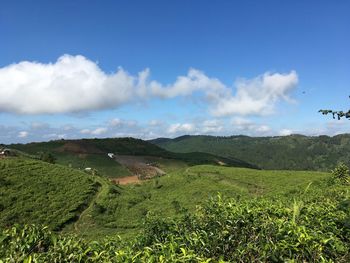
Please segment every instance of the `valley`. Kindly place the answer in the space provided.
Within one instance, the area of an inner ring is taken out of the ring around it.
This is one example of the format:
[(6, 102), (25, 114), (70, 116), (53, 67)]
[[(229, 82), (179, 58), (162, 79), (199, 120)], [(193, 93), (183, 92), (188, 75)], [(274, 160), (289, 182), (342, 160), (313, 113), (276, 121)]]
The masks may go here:
[[(114, 249), (121, 249), (123, 242), (134, 242), (141, 237), (146, 238), (151, 223), (158, 221), (181, 223), (185, 216), (196, 215), (208, 205), (208, 201), (220, 198), (232, 200), (243, 206), (249, 203), (264, 203), (254, 208), (263, 211), (269, 207), (279, 204), (281, 211), (290, 211), (285, 216), (291, 220), (295, 220), (295, 205), (301, 206), (298, 211), (307, 217), (311, 216), (307, 207), (317, 206), (318, 202), (325, 198), (331, 200), (334, 213), (339, 213), (336, 203), (349, 201), (349, 193), (346, 186), (333, 186), (328, 183), (331, 177), (330, 172), (314, 171), (270, 170), (251, 169), (254, 165), (237, 159), (202, 153), (173, 153), (162, 149), (148, 142), (128, 138), (126, 139), (110, 139), (71, 141), (55, 141), (22, 145), (8, 145), (9, 149), (13, 149), (15, 156), (6, 157), (0, 160), (1, 201), (0, 206), (0, 225), (4, 228), (18, 224), (23, 226), (27, 224), (48, 225), (48, 229), (55, 231), (61, 238), (75, 236), (85, 242), (102, 242), (119, 237), (124, 241)], [(39, 158), (44, 151), (50, 153), (55, 159), (55, 164), (44, 162)], [(350, 218), (348, 212), (339, 215), (345, 223)], [(347, 228), (342, 228), (336, 231), (345, 231), (341, 236), (345, 235)], [(156, 244), (154, 239), (149, 245)], [(266, 224), (273, 223), (267, 220)], [(341, 255), (350, 256), (346, 253)]]

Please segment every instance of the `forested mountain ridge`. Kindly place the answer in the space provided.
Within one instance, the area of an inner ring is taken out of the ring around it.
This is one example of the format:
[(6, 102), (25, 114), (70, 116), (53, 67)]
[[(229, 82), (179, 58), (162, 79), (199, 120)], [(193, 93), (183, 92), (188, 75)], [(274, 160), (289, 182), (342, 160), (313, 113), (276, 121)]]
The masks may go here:
[(153, 140), (151, 142), (170, 151), (179, 152), (184, 152), (199, 151), (228, 157), (233, 156), (239, 159), (253, 164), (265, 169), (313, 170), (328, 170), (333, 169), (338, 162), (343, 162), (350, 165), (350, 134), (345, 134), (337, 135), (332, 137), (323, 135), (321, 136), (306, 136), (297, 135), (269, 137), (252, 137), (239, 135), (226, 137), (208, 136), (203, 135), (195, 136), (186, 135), (173, 139), (161, 138)]

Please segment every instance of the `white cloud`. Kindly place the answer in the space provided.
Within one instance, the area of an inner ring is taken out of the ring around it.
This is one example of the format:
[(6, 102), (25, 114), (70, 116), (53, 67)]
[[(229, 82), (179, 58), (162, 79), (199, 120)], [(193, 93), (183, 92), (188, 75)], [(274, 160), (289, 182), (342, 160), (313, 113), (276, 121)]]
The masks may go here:
[(94, 135), (100, 135), (106, 133), (108, 129), (106, 128), (101, 127), (96, 129), (91, 131), (91, 134)]
[(293, 134), (293, 131), (289, 129), (283, 129), (279, 131), (279, 135), (282, 136), (287, 136)]
[(119, 118), (115, 118), (110, 121), (110, 126), (116, 127), (114, 126), (120, 126), (122, 124), (122, 120), (119, 119)]
[(349, 133), (350, 129), (350, 121), (346, 119), (343, 119), (339, 120), (335, 119), (335, 120), (331, 119), (331, 120), (321, 123), (309, 123), (305, 126), (305, 130), (299, 131), (297, 132), (300, 133), (315, 136), (322, 134), (332, 136), (345, 133)]
[(272, 132), (272, 129), (267, 125), (261, 124), (257, 124), (253, 122), (250, 120), (240, 117), (236, 117), (232, 119), (232, 124), (234, 128), (234, 129), (242, 133), (257, 136), (266, 135)]
[(80, 131), (81, 134), (96, 135), (101, 135), (107, 132), (108, 130), (109, 129), (102, 127), (98, 127), (100, 128), (97, 128), (93, 130), (88, 129), (84, 129)]
[[(154, 80), (150, 80), (150, 70), (146, 69), (134, 76), (120, 68), (115, 72), (107, 75), (96, 63), (82, 56), (63, 55), (54, 63), (42, 63), (25, 61), (0, 68), (0, 111), (24, 114), (63, 113), (88, 111), (115, 108), (129, 102), (153, 98), (161, 98), (168, 99), (180, 96), (190, 96), (196, 93), (206, 100), (210, 112), (215, 116), (240, 115), (265, 115), (273, 112), (276, 103), (281, 100), (292, 101), (289, 95), (298, 83), (298, 75), (293, 71), (287, 74), (273, 73), (266, 73), (251, 80), (241, 80), (236, 82), (237, 91), (234, 95), (232, 87), (228, 87), (216, 78), (210, 78), (201, 71), (194, 69), (190, 69), (187, 75), (177, 77), (176, 81), (172, 84), (164, 85)], [(112, 126), (119, 125), (117, 118)]]
[(216, 106), (212, 109), (212, 113), (217, 116), (238, 115), (264, 115), (273, 113), (275, 105), (281, 99), (291, 103), (292, 100), (289, 96), (290, 92), (295, 88), (298, 82), (298, 77), (295, 71), (291, 71), (289, 74), (270, 73), (266, 73), (263, 75), (251, 80), (240, 80), (236, 82), (237, 91), (235, 95), (220, 97), (216, 102)]
[(259, 133), (263, 133), (270, 132), (271, 130), (271, 128), (269, 126), (265, 125), (260, 125), (262, 126), (258, 126), (256, 129), (257, 132)]
[(117, 118), (115, 118), (109, 121), (109, 126), (114, 127), (133, 127), (137, 126), (137, 122), (132, 120), (124, 120)]
[(41, 137), (45, 138), (58, 139), (65, 139), (67, 136), (67, 134), (60, 134), (52, 133), (50, 134), (46, 134)]
[(169, 134), (184, 133), (190, 133), (194, 131), (195, 130), (195, 126), (194, 125), (190, 123), (186, 123), (182, 124), (181, 123), (171, 124), (167, 131)]
[(194, 92), (200, 90), (204, 91), (208, 97), (214, 96), (215, 98), (219, 92), (221, 94), (229, 92), (228, 91), (224, 84), (217, 79), (208, 77), (202, 72), (198, 70), (194, 69), (190, 69), (187, 76), (179, 76), (175, 82), (171, 85), (163, 86), (159, 83), (153, 80), (149, 85), (152, 96), (158, 96), (164, 98), (173, 98), (179, 96), (186, 96), (190, 95)]
[[(198, 121), (195, 123), (177, 123), (169, 125), (166, 131), (169, 135), (176, 136), (186, 134), (216, 134), (219, 132), (224, 131), (224, 125), (218, 120), (206, 120), (201, 123)], [(157, 128), (157, 126), (153, 126), (151, 125), (152, 128)], [(160, 137), (164, 136), (165, 135), (161, 135)], [(159, 130), (158, 133), (159, 135)]]
[(43, 64), (36, 62), (28, 62), (26, 61), (0, 68), (0, 111), (4, 111), (25, 114), (55, 113), (76, 112), (87, 110), (92, 110), (115, 107), (130, 100), (133, 94), (134, 85), (135, 79), (122, 69), (118, 69), (118, 71), (109, 75), (105, 73), (93, 62), (82, 56), (76, 56), (64, 55), (59, 58), (56, 63)]
[(213, 119), (215, 120), (207, 120), (202, 123), (201, 127), (198, 132), (201, 134), (207, 134), (216, 133), (220, 132), (224, 130), (224, 127), (221, 121), (217, 120)]
[(18, 133), (18, 137), (21, 138), (25, 138), (30, 134), (26, 131), (21, 131)]

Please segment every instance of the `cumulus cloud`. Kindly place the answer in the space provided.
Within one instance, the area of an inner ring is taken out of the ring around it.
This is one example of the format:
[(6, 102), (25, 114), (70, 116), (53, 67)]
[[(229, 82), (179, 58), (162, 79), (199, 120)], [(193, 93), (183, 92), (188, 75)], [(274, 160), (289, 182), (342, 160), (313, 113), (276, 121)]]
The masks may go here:
[(193, 92), (203, 90), (206, 96), (211, 97), (217, 97), (218, 94), (223, 95), (228, 93), (228, 91), (224, 84), (217, 79), (208, 77), (201, 71), (194, 69), (190, 69), (187, 76), (179, 76), (173, 84), (165, 86), (155, 81), (150, 82), (149, 87), (150, 91), (153, 96), (158, 96), (164, 98), (173, 98), (179, 96), (187, 96), (192, 94)]
[(186, 133), (192, 133), (195, 129), (195, 125), (190, 123), (186, 123), (180, 124), (182, 123), (177, 123), (175, 124), (171, 124), (168, 129), (167, 131), (169, 134)]
[(36, 62), (30, 62), (26, 61), (10, 65), (0, 69), (0, 111), (12, 112), (24, 114), (56, 113), (75, 112), (115, 107), (131, 99), (132, 98), (135, 79), (122, 69), (118, 69), (118, 71), (109, 75), (103, 72), (98, 65), (82, 56), (76, 56), (64, 55), (59, 58), (56, 63), (45, 64)]
[(279, 131), (279, 135), (282, 136), (287, 136), (293, 134), (293, 131), (289, 129), (283, 129)]
[(255, 123), (252, 121), (244, 118), (238, 117), (237, 117), (232, 120), (232, 122), (233, 128), (238, 132), (252, 135), (257, 136), (261, 135), (265, 135), (271, 132), (273, 130), (267, 125), (263, 124), (259, 124)]
[(203, 122), (199, 130), (199, 133), (208, 134), (216, 133), (220, 132), (224, 130), (224, 126), (221, 121), (215, 119), (213, 120), (207, 120)]
[[(290, 94), (298, 82), (298, 77), (295, 71), (286, 74), (274, 73), (266, 73), (251, 80), (238, 80), (234, 88), (227, 86), (217, 79), (209, 77), (202, 71), (195, 69), (190, 69), (186, 75), (177, 77), (174, 83), (165, 85), (155, 80), (150, 80), (150, 70), (146, 69), (133, 76), (120, 67), (116, 72), (108, 74), (102, 70), (96, 63), (82, 56), (63, 55), (54, 63), (44, 63), (24, 61), (0, 68), (0, 111), (23, 114), (66, 113), (89, 111), (104, 109), (115, 108), (129, 102), (155, 98), (171, 99), (180, 96), (190, 96), (197, 92), (207, 102), (210, 112), (216, 116), (239, 115), (265, 115), (273, 112), (275, 104), (280, 100), (291, 101)], [(236, 93), (232, 92), (236, 87)]]
[(213, 108), (212, 113), (217, 116), (238, 115), (265, 115), (273, 113), (276, 102), (280, 100), (284, 100), (288, 102), (292, 101), (289, 95), (296, 86), (298, 82), (298, 77), (295, 71), (291, 71), (289, 74), (270, 73), (266, 73), (252, 80), (245, 80), (243, 79), (236, 82), (237, 91), (235, 95), (220, 97), (216, 102), (216, 106)]

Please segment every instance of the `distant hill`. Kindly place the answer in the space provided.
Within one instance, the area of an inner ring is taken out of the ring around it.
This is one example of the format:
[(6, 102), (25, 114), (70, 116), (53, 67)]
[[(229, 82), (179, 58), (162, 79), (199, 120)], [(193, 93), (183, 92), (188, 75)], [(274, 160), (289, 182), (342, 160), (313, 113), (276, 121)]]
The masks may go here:
[(107, 153), (112, 153), (120, 155), (151, 156), (167, 159), (174, 159), (185, 163), (189, 165), (208, 164), (216, 164), (235, 167), (257, 168), (258, 167), (233, 157), (222, 157), (214, 154), (198, 152), (178, 153), (171, 152), (151, 143), (140, 139), (128, 138), (108, 138), (104, 139), (92, 139), (70, 140), (60, 140), (45, 142), (22, 144), (12, 144), (7, 147), (14, 149), (33, 155), (38, 155), (43, 152), (49, 152), (56, 158), (57, 163), (67, 165), (76, 168), (80, 168), (91, 167), (96, 169), (105, 176), (112, 177), (119, 177), (129, 175), (129, 171), (108, 156)]
[(237, 136), (222, 137), (210, 136), (183, 136), (173, 139), (162, 138), (153, 140), (151, 142), (165, 149), (170, 151), (186, 153), (187, 152), (197, 151), (220, 155), (229, 158), (233, 156), (244, 161), (258, 166), (264, 169), (314, 170), (328, 170), (333, 169), (336, 164), (341, 161), (350, 165), (350, 134), (343, 134), (332, 137), (326, 136), (317, 136), (313, 137), (300, 135), (281, 136), (273, 137), (259, 137)]

